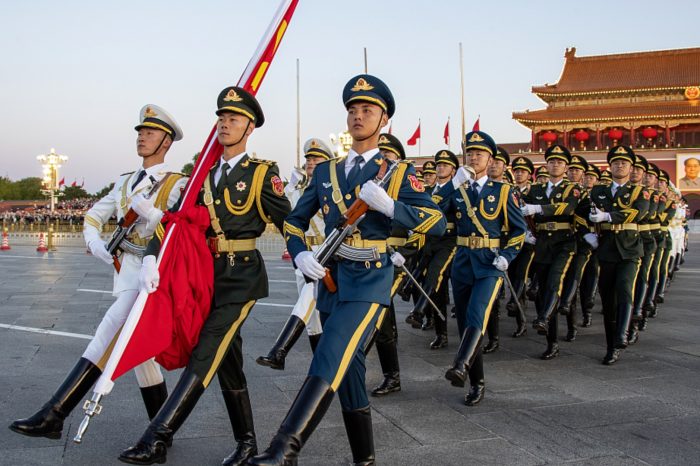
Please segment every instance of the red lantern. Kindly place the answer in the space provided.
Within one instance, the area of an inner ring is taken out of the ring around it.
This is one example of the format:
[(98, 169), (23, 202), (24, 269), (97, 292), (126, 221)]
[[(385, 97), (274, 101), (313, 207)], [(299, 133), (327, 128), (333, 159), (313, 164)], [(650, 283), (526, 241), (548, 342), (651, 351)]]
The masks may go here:
[(655, 128), (649, 127), (647, 127), (642, 130), (642, 135), (645, 139), (650, 140), (656, 138), (658, 134), (658, 132)]
[(622, 139), (623, 135), (623, 133), (620, 129), (614, 128), (608, 131), (608, 137), (613, 141), (613, 145), (617, 145), (617, 142)]
[(553, 133), (552, 131), (548, 131), (542, 135), (542, 139), (546, 142), (547, 142), (547, 147), (550, 147), (553, 143), (557, 141), (558, 137), (556, 133)]
[(591, 137), (590, 136), (588, 132), (582, 129), (581, 129), (576, 132), (574, 136), (576, 140), (580, 143), (580, 148), (583, 149), (585, 148), (585, 144), (587, 140)]

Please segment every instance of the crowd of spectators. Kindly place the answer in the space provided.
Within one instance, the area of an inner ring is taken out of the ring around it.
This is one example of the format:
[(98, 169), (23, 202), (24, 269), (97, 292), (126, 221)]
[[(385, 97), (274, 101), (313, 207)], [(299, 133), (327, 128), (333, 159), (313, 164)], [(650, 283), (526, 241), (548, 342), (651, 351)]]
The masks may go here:
[(22, 229), (34, 224), (44, 224), (48, 222), (55, 224), (56, 220), (61, 225), (65, 225), (70, 226), (74, 225), (79, 226), (83, 224), (85, 214), (97, 199), (91, 198), (78, 198), (70, 200), (57, 202), (54, 212), (51, 212), (49, 205), (41, 204), (35, 204), (31, 206), (24, 206), (11, 208), (0, 214), (3, 224), (7, 227), (14, 226), (17, 228)]

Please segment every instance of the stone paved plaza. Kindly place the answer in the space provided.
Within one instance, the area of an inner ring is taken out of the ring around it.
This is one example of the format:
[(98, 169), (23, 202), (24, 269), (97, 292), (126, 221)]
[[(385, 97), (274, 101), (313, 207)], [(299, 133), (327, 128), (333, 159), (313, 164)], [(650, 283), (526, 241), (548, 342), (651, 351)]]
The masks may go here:
[[(596, 307), (593, 328), (581, 329), (575, 343), (561, 342), (561, 356), (547, 363), (537, 358), (545, 348), (544, 338), (530, 330), (525, 338), (512, 339), (513, 318), (501, 318), (501, 350), (484, 356), (487, 388), (485, 400), (477, 407), (469, 408), (462, 404), (464, 391), (451, 387), (443, 377), (458, 345), (455, 320), (449, 321), (450, 343), (446, 350), (431, 351), (427, 348), (433, 333), (412, 329), (402, 322), (411, 307), (400, 301), (397, 308), (403, 392), (373, 401), (373, 420), (378, 465), (517, 465), (564, 464), (587, 465), (700, 465), (700, 315), (697, 303), (700, 280), (700, 236), (694, 234), (688, 259), (672, 284), (665, 303), (637, 344), (626, 351), (614, 367), (599, 364), (605, 352), (602, 318)], [(5, 428), (14, 418), (29, 416), (45, 402), (75, 362), (111, 302), (112, 271), (77, 247), (65, 247), (49, 255), (37, 255), (35, 247), (17, 246), (0, 254), (0, 421), (0, 465), (114, 465), (121, 450), (135, 443), (148, 423), (134, 375), (126, 374), (104, 401), (104, 412), (95, 418), (81, 446), (71, 442), (83, 412), (78, 409), (67, 419), (62, 440), (23, 437)], [(268, 350), (295, 302), (296, 292), (291, 265), (275, 255), (267, 257), (271, 296), (257, 304), (243, 328), (246, 373), (251, 392), (259, 445), (264, 448), (279, 425), (304, 378), (312, 354), (304, 336), (288, 358), (285, 372), (259, 367), (253, 360)], [(170, 465), (217, 465), (234, 447), (232, 432), (217, 383), (213, 383), (178, 434), (167, 458)], [(337, 399), (301, 454), (301, 465), (338, 465), (352, 462)], [(367, 358), (367, 381), (370, 389), (382, 380), (375, 350)], [(176, 385), (177, 371), (166, 375), (169, 387)], [(45, 329), (72, 335), (37, 333), (26, 329)], [(534, 309), (531, 303), (526, 313), (533, 319)]]

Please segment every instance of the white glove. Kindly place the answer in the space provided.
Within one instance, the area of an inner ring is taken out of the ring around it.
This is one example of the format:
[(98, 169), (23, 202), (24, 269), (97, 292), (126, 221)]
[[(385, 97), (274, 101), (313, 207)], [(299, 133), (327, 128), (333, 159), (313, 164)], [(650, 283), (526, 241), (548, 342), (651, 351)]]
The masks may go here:
[(298, 269), (307, 277), (314, 280), (320, 280), (325, 276), (326, 272), (324, 267), (316, 260), (311, 251), (303, 251), (295, 257), (294, 261)]
[(584, 235), (584, 239), (593, 249), (597, 249), (599, 245), (598, 238), (594, 233), (588, 233)]
[(505, 272), (508, 268), (508, 261), (502, 256), (496, 256), (492, 264), (497, 269), (502, 272)]
[(163, 214), (160, 210), (154, 207), (153, 199), (147, 199), (143, 194), (139, 193), (134, 196), (131, 200), (131, 208), (143, 219), (149, 224), (157, 224), (160, 220)]
[(521, 211), (524, 217), (525, 216), (529, 216), (542, 213), (542, 207), (541, 205), (531, 204), (525, 204), (521, 207)]
[(405, 259), (403, 255), (397, 251), (395, 251), (391, 254), (390, 258), (394, 266), (398, 267), (402, 267), (405, 263)]
[(525, 243), (532, 245), (535, 245), (536, 243), (536, 238), (532, 232), (528, 231), (527, 231), (525, 235)]
[(387, 192), (372, 181), (367, 181), (362, 187), (359, 194), (359, 198), (368, 204), (372, 209), (382, 213), (390, 218), (394, 218), (394, 201), (387, 193)]
[(106, 248), (106, 244), (103, 240), (99, 239), (94, 239), (87, 245), (92, 255), (108, 264), (113, 264), (114, 260), (112, 256), (109, 253)]
[(459, 167), (456, 172), (452, 180), (453, 185), (456, 190), (462, 185), (466, 183), (473, 181), (473, 176), (471, 172), (464, 167)]
[(609, 222), (611, 221), (611, 217), (609, 213), (600, 210), (596, 207), (594, 205), (594, 213), (593, 211), (590, 215), (589, 213), (589, 218), (593, 223)]
[(289, 184), (296, 186), (303, 178), (303, 176), (298, 170), (294, 169), (291, 174)]
[(139, 286), (141, 291), (145, 291), (150, 294), (154, 292), (158, 288), (160, 276), (156, 262), (156, 257), (152, 255), (148, 255), (143, 258), (142, 266), (139, 273)]

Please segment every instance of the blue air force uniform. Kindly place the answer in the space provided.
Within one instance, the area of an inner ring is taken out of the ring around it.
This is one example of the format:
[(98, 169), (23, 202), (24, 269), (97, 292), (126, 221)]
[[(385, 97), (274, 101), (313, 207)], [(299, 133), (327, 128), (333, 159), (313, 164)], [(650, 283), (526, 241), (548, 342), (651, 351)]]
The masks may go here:
[[(493, 266), (497, 250), (510, 264), (520, 251), (525, 238), (526, 224), (518, 205), (512, 187), (506, 184), (490, 180), (486, 176), (472, 182), (470, 187), (462, 186), (455, 188), (451, 182), (440, 191), (443, 196), (440, 206), (445, 212), (455, 212), (457, 233), (457, 251), (453, 262), (451, 278), (459, 330), (462, 340), (453, 366), (445, 375), (456, 386), (464, 386), (467, 369), (472, 387), (465, 400), (468, 405), (476, 404), (482, 399), (484, 387), (483, 368), (480, 341), (486, 329), (491, 309), (502, 285), (504, 273)], [(475, 149), (485, 150), (495, 155), (497, 150), (494, 140), (484, 132), (471, 132), (466, 135), (466, 150)], [(504, 248), (499, 250), (503, 233), (509, 236)]]

